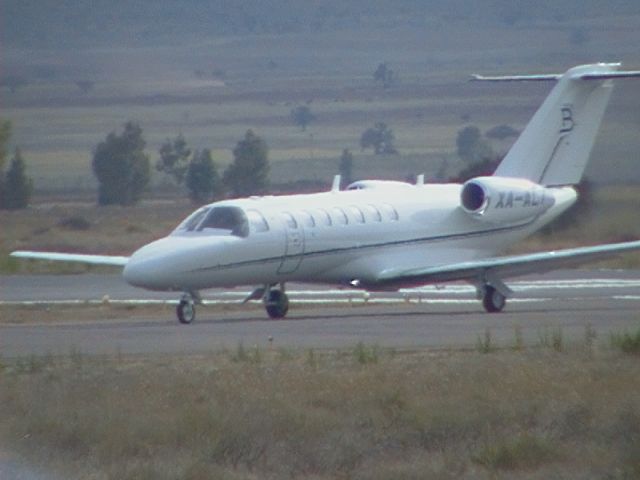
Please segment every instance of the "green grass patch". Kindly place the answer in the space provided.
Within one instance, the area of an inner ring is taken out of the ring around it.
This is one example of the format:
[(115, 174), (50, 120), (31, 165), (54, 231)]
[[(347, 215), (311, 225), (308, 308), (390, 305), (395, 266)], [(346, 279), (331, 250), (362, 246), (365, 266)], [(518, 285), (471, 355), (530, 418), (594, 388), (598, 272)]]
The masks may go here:
[[(148, 356), (87, 355), (76, 349), (65, 355), (3, 359), (0, 374), (0, 443), (37, 464), (56, 458), (50, 469), (68, 472), (65, 478), (85, 478), (89, 473), (107, 478), (277, 478), (450, 478), (474, 471), (477, 476), (507, 475), (511, 478), (547, 477), (558, 471), (571, 472), (567, 478), (592, 478), (608, 471), (635, 472), (637, 445), (640, 365), (635, 358), (606, 349), (590, 355), (572, 350), (561, 355), (545, 350), (499, 350), (488, 356), (472, 351), (433, 351), (391, 352), (376, 346), (376, 361), (369, 361), (373, 348), (361, 344), (347, 350), (259, 350), (239, 344), (236, 349), (203, 355)], [(354, 354), (367, 357), (366, 369)]]

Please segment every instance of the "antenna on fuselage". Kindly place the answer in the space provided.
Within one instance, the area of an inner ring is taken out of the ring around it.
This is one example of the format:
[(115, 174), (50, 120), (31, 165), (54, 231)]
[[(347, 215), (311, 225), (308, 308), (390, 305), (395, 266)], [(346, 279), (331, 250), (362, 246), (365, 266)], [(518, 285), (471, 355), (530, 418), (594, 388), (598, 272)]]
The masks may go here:
[(424, 184), (425, 177), (424, 174), (419, 174), (416, 178), (416, 186), (423, 186)]
[(340, 191), (341, 177), (341, 175), (335, 175), (333, 179), (333, 183), (332, 185), (331, 192), (336, 192)]

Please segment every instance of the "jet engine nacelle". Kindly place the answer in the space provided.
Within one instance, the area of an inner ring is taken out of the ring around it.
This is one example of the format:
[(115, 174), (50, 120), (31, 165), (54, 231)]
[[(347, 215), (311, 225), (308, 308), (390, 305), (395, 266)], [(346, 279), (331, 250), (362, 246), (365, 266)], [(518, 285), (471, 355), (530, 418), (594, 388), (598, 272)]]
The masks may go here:
[(461, 191), (461, 206), (465, 212), (481, 220), (494, 223), (502, 223), (522, 221), (535, 217), (543, 213), (554, 204), (555, 200), (545, 187), (524, 179), (499, 177), (477, 177), (466, 182)]

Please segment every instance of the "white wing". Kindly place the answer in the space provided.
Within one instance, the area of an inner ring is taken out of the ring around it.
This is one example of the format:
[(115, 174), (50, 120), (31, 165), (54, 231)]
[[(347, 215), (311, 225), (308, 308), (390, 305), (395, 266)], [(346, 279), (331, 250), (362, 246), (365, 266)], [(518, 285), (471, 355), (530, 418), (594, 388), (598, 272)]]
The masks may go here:
[(120, 256), (98, 255), (76, 254), (49, 252), (21, 251), (14, 251), (9, 255), (16, 258), (35, 259), (39, 260), (58, 261), (82, 263), (96, 265), (125, 266), (130, 257)]
[(501, 278), (542, 272), (602, 259), (626, 252), (640, 249), (640, 241), (634, 241), (621, 243), (600, 245), (537, 253), (490, 258), (432, 267), (411, 269), (401, 271), (392, 269), (381, 272), (378, 276), (378, 280), (374, 286), (386, 287), (394, 285), (403, 286), (447, 281), (464, 280), (471, 281), (485, 279), (488, 275)]

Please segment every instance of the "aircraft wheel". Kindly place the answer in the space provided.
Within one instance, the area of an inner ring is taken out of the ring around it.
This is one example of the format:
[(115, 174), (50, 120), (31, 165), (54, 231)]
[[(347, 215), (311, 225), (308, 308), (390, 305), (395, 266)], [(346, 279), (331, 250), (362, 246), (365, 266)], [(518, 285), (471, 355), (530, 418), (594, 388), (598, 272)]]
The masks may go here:
[(280, 290), (275, 289), (270, 291), (269, 292), (265, 304), (266, 310), (268, 314), (271, 319), (277, 319), (284, 318), (288, 312), (289, 304), (288, 296), (284, 292)]
[(181, 300), (176, 309), (177, 317), (181, 324), (190, 324), (195, 320), (196, 312), (195, 306), (193, 301)]
[(483, 297), (483, 305), (486, 311), (490, 313), (496, 313), (502, 311), (506, 303), (506, 297), (493, 287), (486, 284)]

